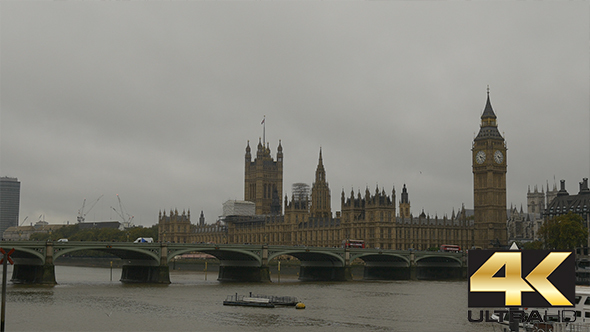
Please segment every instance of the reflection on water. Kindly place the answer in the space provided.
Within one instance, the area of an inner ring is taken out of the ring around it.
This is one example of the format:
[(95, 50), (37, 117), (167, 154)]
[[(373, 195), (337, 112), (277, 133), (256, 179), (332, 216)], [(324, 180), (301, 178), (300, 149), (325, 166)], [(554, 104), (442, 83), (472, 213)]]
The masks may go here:
[(42, 304), (47, 304), (51, 305), (54, 301), (54, 294), (53, 289), (39, 289), (32, 286), (19, 286), (19, 291), (12, 291), (8, 293), (9, 299), (11, 301), (18, 302)]
[[(17, 331), (224, 331), (237, 329), (241, 332), (266, 330), (279, 331), (308, 330), (345, 331), (437, 331), (464, 332), (476, 330), (483, 332), (494, 331), (491, 325), (468, 323), (467, 318), (467, 282), (403, 281), (299, 282), (295, 276), (281, 276), (281, 283), (218, 283), (215, 275), (209, 273), (206, 281), (203, 272), (171, 272), (171, 285), (121, 284), (118, 280), (121, 270), (113, 269), (114, 280), (110, 282), (110, 268), (84, 268), (56, 266), (56, 278), (59, 284), (53, 287), (8, 285), (6, 330)], [(304, 310), (297, 310), (292, 307), (264, 308), (223, 306), (222, 301), (230, 294), (248, 294), (249, 293), (296, 297), (308, 307)]]
[[(299, 317), (286, 317), (276, 314), (254, 313), (241, 314), (235, 313), (220, 313), (218, 316), (220, 323), (228, 327), (232, 326), (270, 328), (283, 328), (287, 327), (294, 328), (298, 327), (307, 328), (340, 327), (346, 330), (371, 330), (375, 331), (382, 330), (384, 331), (391, 330), (391, 327), (374, 326), (369, 324), (346, 322), (342, 322), (319, 318), (311, 318), (303, 316)], [(291, 310), (283, 308), (282, 310)]]

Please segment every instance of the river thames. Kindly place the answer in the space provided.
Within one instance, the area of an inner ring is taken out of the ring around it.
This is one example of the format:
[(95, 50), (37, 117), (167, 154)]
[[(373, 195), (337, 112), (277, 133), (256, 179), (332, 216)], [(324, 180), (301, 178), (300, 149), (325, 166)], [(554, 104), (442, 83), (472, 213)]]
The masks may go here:
[[(119, 282), (121, 269), (113, 269), (113, 282), (110, 268), (55, 266), (57, 286), (31, 286), (7, 284), (6, 331), (310, 331), (402, 331), (415, 332), (430, 331), (471, 332), (501, 331), (500, 327), (484, 323), (470, 323), (467, 319), (467, 281), (385, 281), (301, 282), (294, 276), (282, 276), (279, 284), (276, 275), (271, 276), (273, 283), (221, 283), (216, 280), (217, 272), (171, 271), (171, 285), (128, 285)], [(230, 294), (245, 294), (249, 293), (296, 297), (307, 306), (305, 310), (297, 310), (291, 307), (264, 308), (223, 306), (222, 301)]]

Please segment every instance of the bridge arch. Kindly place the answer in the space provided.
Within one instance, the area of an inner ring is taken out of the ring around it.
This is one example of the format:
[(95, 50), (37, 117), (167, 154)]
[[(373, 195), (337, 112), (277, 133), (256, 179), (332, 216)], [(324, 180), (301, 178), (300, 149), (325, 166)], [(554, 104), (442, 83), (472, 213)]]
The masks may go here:
[(120, 281), (126, 283), (153, 283), (170, 284), (169, 268), (165, 259), (166, 250), (164, 245), (157, 243), (141, 243), (141, 244), (126, 242), (99, 242), (73, 241), (62, 243), (54, 243), (52, 256), (53, 260), (75, 252), (86, 250), (105, 252), (120, 258), (123, 260), (121, 275)]
[(342, 267), (344, 267), (346, 263), (344, 257), (336, 253), (327, 251), (328, 252), (323, 252), (313, 251), (308, 249), (302, 248), (290, 248), (285, 250), (273, 251), (269, 250), (269, 254), (268, 259), (270, 262), (273, 259), (283, 255), (287, 255), (292, 256), (298, 259), (304, 266), (307, 261), (307, 263), (316, 262), (323, 262), (327, 265)]
[(175, 256), (181, 255), (186, 253), (195, 252), (199, 252), (208, 254), (213, 256), (219, 260), (223, 264), (224, 261), (248, 261), (255, 262), (259, 267), (262, 262), (260, 256), (255, 252), (238, 248), (224, 248), (222, 249), (218, 247), (212, 248), (209, 246), (205, 247), (195, 246), (196, 247), (191, 247), (179, 249), (170, 249), (169, 254), (167, 258), (168, 262), (172, 261)]
[(306, 281), (343, 281), (352, 279), (350, 268), (347, 264), (346, 255), (347, 255), (343, 249), (335, 248), (314, 248), (300, 247), (276, 248), (269, 249), (268, 261), (283, 255), (288, 255), (296, 258), (300, 261), (299, 280)]
[(393, 252), (380, 252), (369, 252), (355, 253), (355, 255), (351, 255), (351, 261), (354, 259), (361, 259), (365, 264), (363, 274), (363, 279), (368, 280), (406, 280), (411, 278), (411, 269), (412, 261), (407, 253)]
[(403, 255), (396, 253), (378, 252), (380, 253), (363, 253), (351, 255), (351, 261), (358, 258), (364, 261), (366, 264), (382, 262), (389, 263), (390, 266), (398, 266), (409, 267), (411, 264), (409, 257), (407, 255)]
[(122, 259), (133, 260), (152, 260), (156, 263), (160, 263), (160, 257), (159, 250), (152, 250), (140, 248), (132, 247), (131, 246), (122, 248), (112, 248), (112, 246), (108, 246), (102, 245), (91, 245), (80, 247), (80, 246), (65, 248), (56, 249), (54, 252), (54, 260), (62, 256), (72, 253), (85, 250), (93, 250), (97, 251), (106, 252)]
[(446, 255), (424, 255), (415, 259), (417, 266), (423, 265), (436, 264), (440, 265), (460, 267), (463, 266), (463, 262), (460, 258), (452, 256)]
[(266, 250), (266, 246), (215, 244), (172, 244), (170, 243), (166, 245), (168, 249), (167, 256), (168, 262), (174, 259), (174, 257), (185, 253), (194, 252), (206, 253), (215, 257), (220, 261), (218, 281), (270, 281), (269, 270), (265, 260)]
[(462, 257), (451, 254), (428, 254), (416, 258), (416, 279), (425, 280), (437, 280), (460, 279), (462, 278), (466, 271)]
[(22, 263), (26, 261), (31, 262), (35, 265), (42, 265), (45, 263), (46, 255), (44, 251), (39, 248), (35, 249), (36, 248), (20, 247), (15, 247), (15, 252), (10, 256), (16, 261), (14, 262)]

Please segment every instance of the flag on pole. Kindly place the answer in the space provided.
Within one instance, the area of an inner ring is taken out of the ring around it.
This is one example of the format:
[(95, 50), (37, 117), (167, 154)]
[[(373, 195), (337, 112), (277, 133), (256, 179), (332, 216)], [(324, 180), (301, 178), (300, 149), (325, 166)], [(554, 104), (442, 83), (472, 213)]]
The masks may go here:
[(266, 123), (265, 122), (265, 118), (264, 117), (261, 123), (262, 124)]

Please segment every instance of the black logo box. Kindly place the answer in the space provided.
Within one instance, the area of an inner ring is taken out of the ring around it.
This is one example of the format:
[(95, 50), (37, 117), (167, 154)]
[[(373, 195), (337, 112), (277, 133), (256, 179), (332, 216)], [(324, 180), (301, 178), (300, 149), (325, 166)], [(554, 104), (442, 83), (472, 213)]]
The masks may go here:
[[(526, 276), (551, 252), (568, 252), (566, 251), (536, 250), (524, 250), (520, 251), (508, 250), (470, 250), (468, 253), (468, 274), (469, 278), (468, 287), (468, 307), (472, 308), (477, 307), (510, 307), (505, 304), (505, 292), (470, 292), (471, 280), (471, 276), (496, 252), (508, 252), (512, 253), (521, 252), (521, 279), (525, 280)], [(574, 306), (575, 292), (575, 253), (573, 252), (549, 275), (548, 279)], [(540, 293), (536, 292), (522, 292), (522, 299), (520, 307), (533, 308), (543, 308), (554, 307)], [(501, 273), (504, 269), (503, 267), (499, 272)]]

